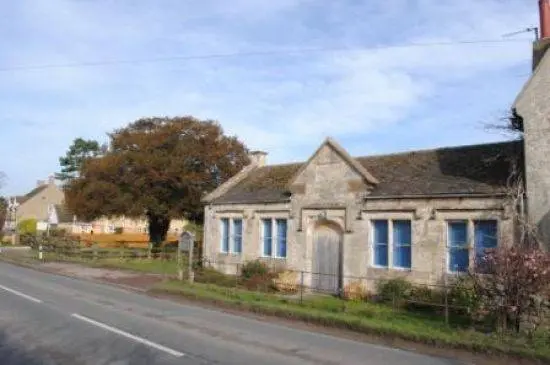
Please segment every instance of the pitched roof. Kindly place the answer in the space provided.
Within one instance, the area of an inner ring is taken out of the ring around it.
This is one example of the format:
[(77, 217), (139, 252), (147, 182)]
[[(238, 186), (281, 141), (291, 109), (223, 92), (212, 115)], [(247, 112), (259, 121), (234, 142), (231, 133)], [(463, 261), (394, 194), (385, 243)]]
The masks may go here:
[[(396, 196), (461, 195), (492, 194), (504, 194), (511, 169), (512, 160), (522, 161), (523, 145), (521, 141), (506, 142), (425, 150), (383, 155), (360, 157), (354, 158), (379, 181), (369, 195), (369, 199)], [(302, 167), (304, 163), (265, 166), (255, 169), (244, 179), (221, 196), (213, 200), (212, 204), (264, 203), (287, 202), (290, 198), (288, 183)]]
[(17, 196), (16, 199), (19, 204), (22, 204), (39, 194), (43, 191), (49, 186), (45, 184), (35, 188), (25, 195), (21, 196)]
[(378, 184), (378, 180), (369, 173), (358, 161), (348, 154), (348, 152), (343, 148), (333, 139), (329, 137), (324, 142), (316, 151), (310, 158), (309, 160), (302, 164), (300, 168), (293, 178), (289, 182), (289, 184), (293, 184), (294, 180), (320, 152), (324, 146), (329, 146), (333, 150), (347, 163), (364, 179), (370, 183), (374, 184)]
[(56, 212), (58, 220), (58, 223), (72, 223), (74, 215), (63, 205), (54, 205)]

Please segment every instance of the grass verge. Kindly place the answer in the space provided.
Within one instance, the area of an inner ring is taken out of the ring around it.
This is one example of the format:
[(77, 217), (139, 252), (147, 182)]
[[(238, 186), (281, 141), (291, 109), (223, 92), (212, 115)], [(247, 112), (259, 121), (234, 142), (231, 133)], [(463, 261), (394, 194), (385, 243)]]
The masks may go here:
[[(48, 252), (44, 254), (44, 261), (38, 261), (38, 252), (34, 251), (28, 251), (23, 253), (15, 253), (8, 255), (2, 255), (0, 259), (7, 261), (29, 264), (36, 264), (42, 262), (62, 262), (73, 263), (89, 267), (104, 268), (119, 269), (145, 273), (172, 276), (177, 275), (177, 262), (173, 260), (150, 259), (146, 258), (134, 259), (112, 257), (93, 259), (89, 257), (60, 255), (55, 253)], [(184, 265), (187, 260), (183, 260)]]
[(346, 302), (330, 297), (312, 297), (304, 300), (302, 304), (298, 303), (295, 298), (286, 298), (280, 296), (219, 287), (214, 285), (196, 283), (192, 285), (174, 281), (168, 281), (156, 285), (152, 290), (153, 292), (175, 294), (191, 299), (230, 307), (255, 313), (302, 321), (324, 326), (340, 328), (387, 338), (396, 338), (440, 347), (462, 349), (489, 354), (501, 354), (539, 360), (547, 363), (550, 359), (550, 334), (540, 335), (532, 339), (517, 336), (500, 336), (493, 334), (485, 334), (471, 330), (449, 328), (439, 320), (404, 312), (395, 312), (383, 305), (361, 302)]

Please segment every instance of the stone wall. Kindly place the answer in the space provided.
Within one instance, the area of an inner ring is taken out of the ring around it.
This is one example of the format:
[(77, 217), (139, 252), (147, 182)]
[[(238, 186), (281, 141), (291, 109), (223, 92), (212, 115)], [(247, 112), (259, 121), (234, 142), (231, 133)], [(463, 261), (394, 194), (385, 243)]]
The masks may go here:
[[(499, 244), (509, 245), (514, 232), (514, 224), (502, 199), (494, 198), (465, 198), (425, 199), (404, 199), (368, 200), (357, 207), (317, 209), (304, 209), (300, 212), (291, 210), (291, 204), (241, 205), (215, 205), (206, 207), (205, 242), (204, 255), (220, 269), (228, 273), (233, 273), (238, 269), (237, 265), (260, 258), (271, 264), (293, 270), (306, 272), (306, 282), (311, 278), (307, 273), (312, 271), (313, 233), (321, 212), (324, 220), (336, 223), (343, 231), (343, 275), (350, 281), (361, 278), (365, 283), (372, 287), (379, 278), (403, 277), (420, 284), (441, 284), (447, 271), (447, 220), (466, 220), (493, 219), (498, 221)], [(410, 270), (374, 267), (371, 231), (371, 223), (372, 219), (402, 219), (411, 220), (412, 228), (412, 266)], [(262, 258), (262, 245), (260, 231), (262, 218), (289, 218), (287, 244), (288, 250), (286, 260), (280, 259)], [(221, 253), (220, 218), (240, 218), (244, 220), (243, 253), (239, 255)], [(347, 218), (345, 212), (350, 210), (360, 211), (358, 215), (351, 217), (348, 231), (344, 231)]]
[(527, 207), (531, 221), (537, 225), (545, 243), (546, 248), (550, 250), (550, 166), (548, 158), (550, 154), (550, 53), (547, 52), (545, 57), (539, 64), (537, 69), (518, 97), (515, 105), (519, 114), (524, 118), (525, 164), (525, 174), (527, 193)]

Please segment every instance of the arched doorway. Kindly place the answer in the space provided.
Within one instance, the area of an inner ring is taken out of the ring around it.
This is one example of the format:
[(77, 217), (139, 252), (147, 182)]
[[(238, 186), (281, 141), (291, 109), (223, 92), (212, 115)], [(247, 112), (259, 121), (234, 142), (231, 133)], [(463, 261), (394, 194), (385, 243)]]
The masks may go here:
[(332, 222), (326, 221), (317, 224), (314, 229), (312, 251), (312, 289), (335, 294), (340, 292), (342, 285), (342, 230), (338, 225)]

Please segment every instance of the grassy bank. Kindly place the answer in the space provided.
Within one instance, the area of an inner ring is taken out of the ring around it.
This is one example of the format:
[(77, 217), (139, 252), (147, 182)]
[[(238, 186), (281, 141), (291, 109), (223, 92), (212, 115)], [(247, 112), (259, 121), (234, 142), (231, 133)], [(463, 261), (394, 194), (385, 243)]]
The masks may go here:
[(191, 285), (175, 281), (168, 281), (157, 285), (153, 291), (180, 295), (187, 298), (248, 311), (332, 327), (342, 328), (362, 333), (384, 337), (396, 338), (443, 347), (465, 349), (478, 352), (504, 354), (540, 360), (545, 362), (550, 361), (550, 334), (545, 334), (529, 340), (524, 337), (500, 336), (493, 334), (485, 334), (466, 329), (450, 328), (437, 318), (406, 312), (395, 312), (385, 305), (362, 302), (347, 302), (331, 297), (306, 297), (301, 305), (295, 298), (287, 298), (280, 296), (219, 287), (214, 285), (196, 283)]
[[(103, 253), (111, 251), (116, 255), (108, 257), (99, 257), (95, 259), (92, 258), (92, 253), (90, 250), (87, 254), (73, 255), (63, 255), (53, 252), (44, 252), (43, 261), (38, 261), (38, 253), (36, 250), (21, 252), (15, 252), (1, 255), (0, 259), (33, 265), (41, 262), (63, 262), (74, 263), (90, 267), (120, 269), (146, 273), (157, 274), (172, 276), (177, 275), (177, 262), (174, 260), (164, 260), (159, 258), (153, 259), (148, 259), (145, 253), (142, 258), (134, 258), (116, 257), (122, 251), (118, 249), (107, 250), (103, 249)], [(181, 265), (185, 265), (187, 261), (184, 259)], [(87, 252), (82, 249), (82, 253)]]

